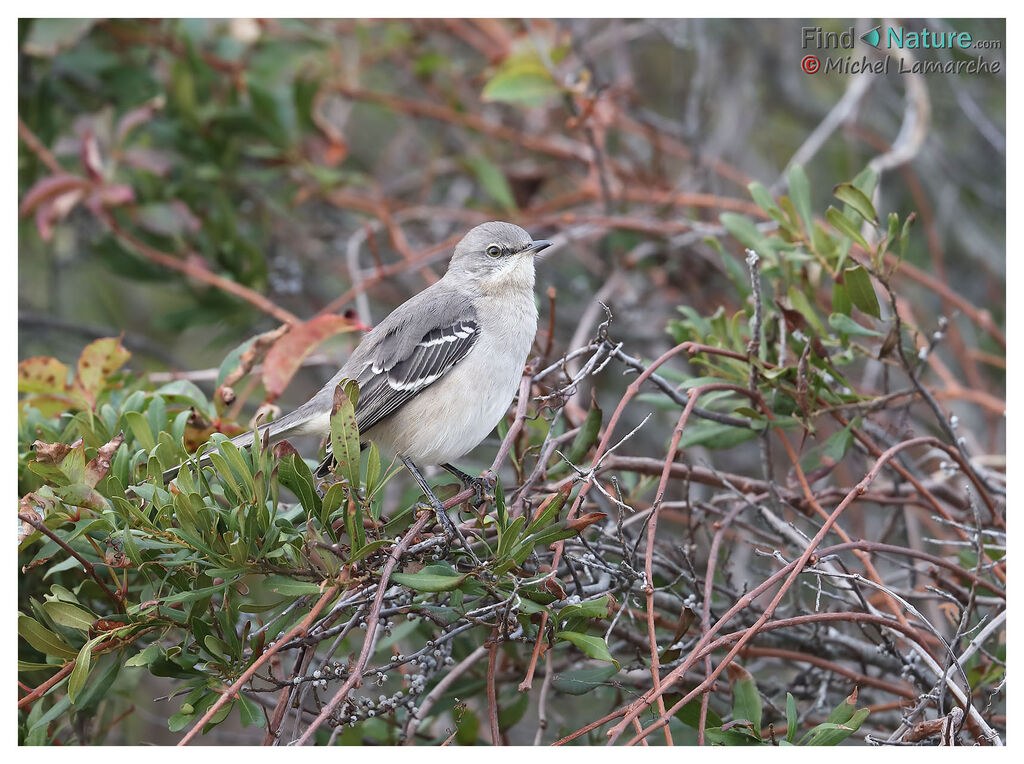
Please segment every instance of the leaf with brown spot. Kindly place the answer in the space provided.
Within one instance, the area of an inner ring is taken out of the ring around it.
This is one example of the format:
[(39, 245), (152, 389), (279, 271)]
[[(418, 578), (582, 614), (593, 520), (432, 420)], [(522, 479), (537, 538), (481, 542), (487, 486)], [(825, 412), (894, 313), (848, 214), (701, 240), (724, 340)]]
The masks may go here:
[(567, 521), (565, 524), (566, 528), (574, 530), (578, 533), (582, 531), (590, 525), (600, 521), (606, 517), (606, 513), (596, 512), (591, 512)]
[[(56, 510), (58, 506), (57, 502), (53, 497), (34, 492), (30, 492), (20, 499), (18, 513), (36, 517), (40, 522), (44, 521), (47, 515)], [(18, 539), (19, 545), (29, 536), (37, 531), (30, 523), (20, 520)]]
[(94, 406), (98, 395), (105, 387), (109, 376), (123, 365), (131, 355), (121, 344), (121, 337), (98, 339), (85, 347), (79, 359), (77, 376), (74, 382), (74, 389), (82, 394), (90, 406)]
[(99, 448), (95, 457), (85, 466), (85, 482), (90, 486), (95, 487), (99, 481), (103, 479), (109, 471), (111, 464), (112, 457), (125, 439), (124, 433), (120, 432), (115, 438)]
[(356, 329), (357, 323), (339, 315), (327, 314), (313, 319), (294, 327), (286, 334), (275, 342), (267, 353), (263, 368), (263, 383), (271, 400), (277, 398), (286, 388), (306, 357), (320, 344), (329, 337)]
[(33, 449), (36, 461), (45, 464), (60, 465), (63, 460), (72, 449), (72, 446), (62, 443), (57, 443), (49, 444), (37, 439), (33, 444)]
[(330, 433), (332, 452), (339, 472), (353, 486), (360, 486), (360, 455), (359, 432), (355, 409), (359, 391), (357, 383), (352, 379), (341, 380), (335, 389), (330, 424)]
[(18, 391), (24, 393), (37, 393), (57, 395), (67, 392), (68, 388), (68, 367), (53, 357), (35, 357), (22, 360), (18, 366)]

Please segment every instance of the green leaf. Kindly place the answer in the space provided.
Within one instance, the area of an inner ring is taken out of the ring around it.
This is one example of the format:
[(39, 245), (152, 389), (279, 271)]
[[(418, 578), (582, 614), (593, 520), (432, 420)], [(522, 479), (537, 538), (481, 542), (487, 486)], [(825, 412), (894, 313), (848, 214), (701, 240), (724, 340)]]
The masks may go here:
[(787, 692), (786, 706), (787, 728), (786, 741), (792, 743), (798, 730), (798, 717), (795, 700), (792, 694)]
[(542, 105), (548, 100), (559, 95), (561, 90), (542, 61), (538, 51), (531, 45), (505, 58), (483, 89), (481, 98), (485, 101), (499, 101), (536, 106)]
[(585, 669), (554, 674), (551, 681), (554, 689), (560, 692), (573, 695), (584, 695), (591, 692), (598, 687), (606, 684), (619, 673), (619, 668), (613, 665), (609, 665), (591, 669)]
[(602, 596), (575, 604), (571, 604), (564, 607), (560, 610), (557, 616), (559, 621), (563, 621), (569, 618), (575, 617), (594, 618), (604, 618), (608, 617), (608, 598), (606, 594)]
[(31, 646), (38, 651), (48, 655), (68, 659), (75, 658), (78, 651), (58, 635), (42, 626), (39, 622), (29, 616), (19, 613), (18, 618), (18, 634)]
[(722, 449), (729, 448), (757, 437), (759, 433), (757, 430), (731, 426), (714, 422), (702, 422), (692, 423), (687, 426), (680, 441), (680, 448), (686, 448), (699, 445), (714, 449)]
[(135, 667), (148, 666), (157, 660), (161, 655), (161, 649), (158, 643), (154, 643), (149, 645), (139, 653), (133, 656), (126, 661), (124, 665), (127, 667)]
[(744, 719), (751, 723), (754, 730), (759, 731), (761, 727), (762, 713), (762, 702), (753, 676), (744, 668), (734, 663), (730, 663), (727, 667), (732, 685), (733, 697), (733, 714), (734, 720)]
[(416, 573), (395, 573), (391, 575), (391, 580), (401, 585), (407, 586), (417, 591), (430, 592), (450, 591), (459, 587), (466, 579), (467, 575), (446, 575), (421, 571)]
[(818, 746), (836, 746), (855, 732), (870, 714), (870, 709), (862, 708), (855, 712), (847, 722), (841, 724), (830, 722), (825, 722), (816, 726), (801, 739), (799, 745)]
[(59, 625), (82, 631), (87, 632), (92, 624), (97, 619), (92, 614), (81, 608), (66, 602), (52, 600), (43, 603), (42, 608), (46, 615)]
[(370, 442), (368, 448), (365, 487), (367, 497), (371, 497), (376, 493), (381, 472), (381, 463), (379, 450), (375, 443)]
[(813, 229), (813, 218), (810, 194), (810, 183), (802, 165), (793, 165), (790, 169), (788, 177), (789, 181), (789, 195), (804, 225), (805, 230), (809, 237)]
[(564, 631), (556, 633), (556, 638), (570, 642), (590, 657), (599, 660), (611, 662), (619, 669), (619, 663), (611, 654), (606, 643), (603, 638), (572, 631)]
[(134, 411), (126, 411), (123, 416), (132, 434), (138, 443), (143, 448), (148, 452), (156, 446), (156, 440), (145, 417), (140, 412)]
[(265, 578), (260, 587), (271, 592), (289, 596), (295, 596), (311, 594), (321, 594), (321, 587), (317, 584), (298, 580), (279, 575), (272, 575)]
[(849, 316), (842, 313), (832, 313), (829, 318), (829, 325), (841, 333), (847, 335), (871, 337), (881, 337), (885, 336), (883, 333), (861, 326)]
[[(680, 722), (694, 729), (699, 727), (701, 703), (700, 699), (694, 699), (685, 704), (675, 715)], [(723, 719), (709, 706), (706, 717), (706, 728), (721, 727), (723, 723)], [(667, 708), (673, 706), (684, 696), (672, 693), (664, 695)]]
[(836, 208), (830, 206), (826, 211), (826, 218), (830, 225), (842, 234), (856, 242), (865, 250), (869, 252), (870, 248), (855, 222), (850, 220), (846, 215)]
[(763, 744), (760, 738), (753, 735), (751, 730), (745, 727), (740, 727), (736, 726), (725, 729), (721, 727), (711, 728), (706, 729), (705, 733), (707, 741), (713, 745), (734, 746), (755, 746)]
[(485, 157), (477, 155), (464, 158), (466, 162), (485, 192), (506, 211), (513, 211), (517, 209), (512, 190), (502, 169)]
[(748, 184), (748, 190), (755, 203), (768, 214), (775, 218), (777, 215), (781, 216), (781, 212), (770, 194), (764, 186), (760, 183), (756, 181)]
[(845, 724), (852, 718), (856, 709), (856, 705), (858, 693), (856, 687), (854, 691), (835, 707), (826, 720), (827, 723)]
[(359, 431), (355, 413), (355, 408), (359, 392), (357, 382), (347, 379), (342, 381), (335, 387), (331, 419), (331, 438), (332, 452), (340, 473), (354, 489), (360, 485), (360, 460)]
[(852, 302), (859, 310), (876, 318), (881, 318), (879, 303), (868, 272), (860, 264), (847, 268), (844, 272), (843, 281)]
[(510, 702), (503, 702), (499, 707), (498, 719), (499, 727), (499, 731), (503, 732), (511, 728), (522, 719), (529, 705), (530, 697), (529, 693), (522, 693), (516, 692)]
[(508, 527), (509, 518), (500, 476), (496, 480), (494, 492), (495, 500), (495, 516), (497, 523), (499, 529), (503, 530)]
[(838, 199), (851, 207), (862, 217), (872, 223), (878, 223), (877, 214), (871, 201), (863, 191), (852, 184), (848, 183), (842, 183), (835, 186), (833, 193)]
[(43, 57), (53, 57), (63, 50), (69, 49), (88, 33), (91, 28), (97, 23), (95, 19), (53, 18), (31, 19), (31, 27), (22, 49), (28, 55)]
[(347, 492), (345, 484), (341, 483), (333, 483), (328, 489), (322, 500), (322, 505), (319, 516), (322, 525), (325, 529), (329, 527), (331, 523), (331, 519), (346, 502), (347, 496)]
[(78, 653), (75, 665), (69, 677), (68, 690), (68, 696), (74, 705), (88, 677), (91, 666), (92, 648), (100, 641), (106, 638), (104, 634), (86, 642)]
[(512, 547), (520, 538), (526, 519), (524, 516), (519, 516), (505, 529), (499, 528), (499, 533), (498, 544), (495, 556), (497, 560), (503, 559), (509, 554)]
[(322, 502), (315, 489), (315, 484), (311, 469), (297, 453), (293, 451), (281, 457), (278, 466), (278, 475), (280, 483), (293, 492), (299, 500), (302, 506), (307, 512), (319, 516), (322, 508)]
[(833, 310), (837, 313), (843, 314), (848, 316), (851, 312), (852, 308), (852, 304), (847, 291), (844, 285), (837, 281), (833, 283)]
[[(602, 410), (595, 402), (588, 412), (566, 455), (567, 462), (578, 466), (595, 443), (599, 435), (603, 417)], [(554, 475), (563, 468), (568, 468), (568, 464), (563, 461), (557, 465), (558, 469), (549, 470), (549, 474)]]
[(719, 215), (719, 220), (729, 233), (738, 241), (746, 247), (753, 249), (761, 256), (774, 262), (775, 250), (773, 242), (758, 230), (755, 223), (745, 216), (734, 213), (727, 212)]
[(457, 729), (456, 734), (456, 740), (460, 746), (474, 746), (478, 739), (479, 727), (479, 717), (463, 705), (455, 711), (455, 717)]
[(265, 716), (263, 712), (262, 707), (252, 700), (240, 693), (237, 697), (241, 722), (243, 727), (248, 727), (252, 726), (261, 728), (265, 726)]

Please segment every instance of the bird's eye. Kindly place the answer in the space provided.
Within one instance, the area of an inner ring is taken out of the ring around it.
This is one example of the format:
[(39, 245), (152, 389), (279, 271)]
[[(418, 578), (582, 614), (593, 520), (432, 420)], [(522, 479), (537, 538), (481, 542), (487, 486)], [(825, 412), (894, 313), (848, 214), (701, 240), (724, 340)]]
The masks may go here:
[(501, 253), (501, 249), (496, 245), (492, 245), (487, 248), (486, 253), (491, 257), (498, 257)]

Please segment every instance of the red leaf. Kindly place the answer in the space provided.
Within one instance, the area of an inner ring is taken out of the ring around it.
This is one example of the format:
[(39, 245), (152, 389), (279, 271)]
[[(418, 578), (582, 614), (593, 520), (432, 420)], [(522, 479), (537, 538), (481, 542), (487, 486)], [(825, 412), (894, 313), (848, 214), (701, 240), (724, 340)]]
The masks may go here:
[(88, 174), (95, 181), (101, 181), (103, 176), (102, 158), (100, 154), (99, 144), (93, 132), (90, 130), (83, 135), (80, 150), (80, 159)]
[(49, 241), (52, 237), (54, 225), (64, 219), (81, 199), (85, 192), (81, 189), (75, 189), (46, 200), (36, 208), (35, 217), (36, 226), (42, 241)]
[(273, 400), (281, 394), (287, 386), (305, 358), (324, 340), (338, 333), (351, 331), (361, 328), (359, 322), (334, 314), (326, 314), (294, 327), (286, 334), (275, 342), (268, 352), (263, 365), (263, 381), (269, 399)]
[(134, 193), (132, 187), (124, 184), (102, 185), (96, 192), (101, 205), (105, 207), (110, 207), (119, 206), (132, 203), (134, 200)]
[(163, 95), (159, 95), (140, 106), (125, 113), (118, 122), (116, 133), (116, 140), (119, 145), (132, 130), (152, 119), (156, 112), (162, 109), (165, 104), (165, 99)]
[(28, 215), (38, 206), (45, 201), (74, 190), (86, 190), (93, 186), (90, 182), (78, 176), (63, 173), (45, 177), (36, 182), (23, 198), (19, 210), (19, 215), (23, 217)]

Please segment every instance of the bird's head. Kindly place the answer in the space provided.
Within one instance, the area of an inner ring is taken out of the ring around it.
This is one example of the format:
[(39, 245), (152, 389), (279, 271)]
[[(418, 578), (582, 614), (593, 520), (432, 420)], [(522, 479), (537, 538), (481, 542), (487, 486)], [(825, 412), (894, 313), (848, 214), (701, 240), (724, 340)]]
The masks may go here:
[(535, 240), (523, 229), (511, 223), (492, 221), (477, 226), (469, 231), (456, 246), (448, 271), (468, 278), (484, 291), (491, 292), (513, 289), (532, 289), (534, 282), (534, 255), (550, 246), (552, 242), (545, 240)]

